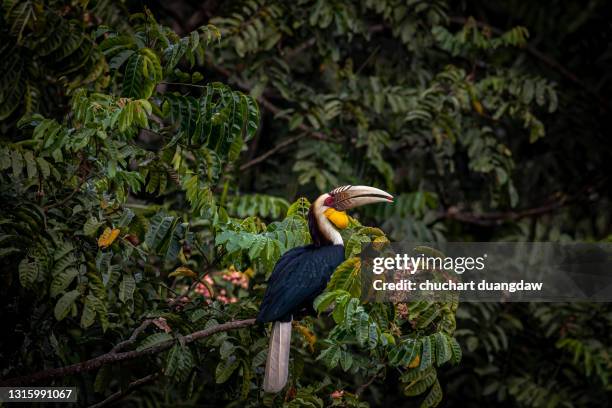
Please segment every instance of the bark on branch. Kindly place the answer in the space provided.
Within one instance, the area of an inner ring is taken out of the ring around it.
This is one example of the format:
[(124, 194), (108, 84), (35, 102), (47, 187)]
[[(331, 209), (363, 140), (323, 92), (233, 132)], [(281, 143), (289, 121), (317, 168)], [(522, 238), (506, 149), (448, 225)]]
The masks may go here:
[(572, 195), (557, 193), (543, 204), (539, 206), (517, 210), (489, 212), (485, 213), (465, 212), (456, 206), (452, 206), (440, 213), (439, 217), (454, 220), (461, 222), (487, 227), (499, 226), (509, 221), (517, 221), (524, 218), (536, 217), (554, 212), (564, 207), (582, 200), (591, 200), (590, 196), (597, 191), (597, 188), (608, 182), (609, 177), (603, 177), (579, 189)]
[(499, 226), (509, 221), (517, 221), (524, 218), (535, 217), (553, 212), (567, 204), (567, 200), (561, 200), (561, 201), (549, 203), (538, 207), (521, 210), (513, 211), (495, 212), (483, 213), (463, 212), (455, 207), (451, 207), (445, 212), (441, 214), (443, 218), (449, 219), (471, 224), (487, 227)]
[[(63, 367), (48, 369), (24, 376), (0, 380), (0, 386), (21, 386), (52, 379), (94, 370), (107, 364), (130, 360), (149, 355), (153, 355), (171, 348), (175, 344), (175, 340), (170, 340), (153, 347), (142, 350), (134, 350), (122, 352), (117, 352), (117, 346), (112, 350), (95, 358), (71, 365)], [(255, 318), (249, 319), (233, 321), (217, 325), (210, 328), (192, 333), (182, 337), (185, 345), (217, 333), (247, 327), (255, 324)], [(136, 339), (133, 334), (126, 342), (119, 343), (120, 348), (133, 343)], [(135, 331), (143, 330), (144, 323)]]

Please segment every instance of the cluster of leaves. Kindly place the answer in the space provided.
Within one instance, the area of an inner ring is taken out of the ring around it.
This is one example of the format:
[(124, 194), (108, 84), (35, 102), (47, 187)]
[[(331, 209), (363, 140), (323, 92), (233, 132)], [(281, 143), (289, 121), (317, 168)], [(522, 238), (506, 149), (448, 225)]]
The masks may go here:
[[(455, 315), (458, 303), (456, 298), (443, 302), (424, 300), (408, 303), (388, 304), (375, 302), (362, 304), (361, 299), (368, 299), (363, 292), (361, 263), (359, 255), (366, 245), (372, 245), (376, 248), (384, 248), (389, 242), (381, 229), (361, 226), (358, 221), (352, 219), (351, 228), (345, 231), (346, 241), (345, 251), (347, 259), (336, 269), (324, 293), (315, 300), (314, 305), (319, 314), (330, 310), (335, 326), (323, 342), (327, 348), (318, 357), (329, 368), (340, 366), (342, 370), (354, 373), (363, 372), (363, 377), (384, 378), (388, 370), (395, 368), (399, 371), (404, 394), (410, 398), (428, 392), (421, 401), (421, 407), (437, 406), (442, 399), (442, 392), (437, 376), (437, 368), (448, 362), (458, 364), (461, 359), (461, 347), (453, 336), (456, 328)], [(367, 360), (354, 352), (365, 348), (369, 353)], [(433, 271), (420, 271), (427, 274)]]
[[(473, 370), (480, 384), (475, 384), (467, 373), (458, 373), (449, 392), (450, 396), (457, 387), (467, 387), (473, 395), (473, 401), (510, 401), (521, 406), (533, 407), (544, 406), (581, 406), (596, 405), (605, 400), (610, 388), (610, 372), (609, 345), (601, 341), (609, 329), (609, 305), (605, 304), (468, 304), (460, 306), (457, 315), (459, 327), (455, 335), (465, 347), (463, 363), (467, 370)], [(508, 359), (505, 366), (499, 365), (498, 361), (516, 353), (537, 358)], [(593, 316), (598, 316), (597, 323), (593, 323)], [(522, 315), (529, 315), (530, 319), (522, 319)]]
[[(1, 61), (0, 70), (3, 74), (0, 80), (0, 120), (4, 121), (12, 116), (42, 112), (56, 111), (48, 101), (57, 99), (55, 93), (66, 93), (82, 86), (90, 86), (94, 88), (104, 88), (108, 82), (108, 65), (99, 48), (96, 47), (85, 28), (85, 22), (70, 18), (71, 10), (60, 10), (55, 2), (3, 0), (0, 16), (0, 57)], [(45, 99), (45, 103), (41, 103), (41, 99)]]
[(276, 221), (267, 225), (257, 217), (251, 216), (244, 219), (230, 219), (216, 235), (215, 240), (215, 245), (221, 245), (226, 249), (225, 262), (230, 262), (238, 266), (257, 264), (266, 277), (270, 275), (276, 262), (283, 253), (292, 248), (310, 243), (310, 238), (307, 221), (304, 216), (300, 214), (300, 208), (310, 204), (304, 199), (298, 201), (289, 207), (285, 219), (281, 221)]
[(225, 203), (228, 213), (233, 216), (239, 218), (254, 216), (265, 219), (278, 219), (289, 210), (289, 204), (284, 198), (261, 194), (240, 194), (228, 199)]

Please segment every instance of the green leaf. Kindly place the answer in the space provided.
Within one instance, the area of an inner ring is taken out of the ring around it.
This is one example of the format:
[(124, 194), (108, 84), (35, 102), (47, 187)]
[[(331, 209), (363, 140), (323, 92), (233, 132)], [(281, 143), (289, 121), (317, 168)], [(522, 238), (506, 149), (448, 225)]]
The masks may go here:
[(345, 249), (345, 255), (347, 259), (354, 257), (359, 255), (364, 247), (372, 241), (369, 237), (360, 233), (354, 233), (349, 239), (346, 244)]
[(359, 257), (354, 257), (346, 260), (337, 267), (331, 278), (326, 290), (331, 291), (341, 289), (347, 291), (354, 297), (358, 298), (361, 294), (361, 263)]
[(226, 359), (230, 358), (236, 348), (232, 342), (228, 341), (224, 341), (221, 346), (219, 352), (220, 353), (220, 357), (225, 360)]
[(244, 360), (242, 360), (242, 381), (240, 397), (241, 400), (246, 400), (248, 396), (249, 392), (251, 388), (251, 379), (253, 375), (252, 367)]
[(0, 258), (6, 257), (6, 256), (17, 253), (22, 252), (22, 250), (18, 248), (12, 247), (9, 247), (5, 248), (0, 248)]
[(142, 72), (144, 63), (144, 57), (138, 53), (134, 53), (128, 60), (125, 68), (123, 82), (123, 93), (126, 97), (139, 98), (144, 97), (145, 85), (145, 80)]
[(454, 337), (450, 337), (448, 338), (450, 345), (450, 346), (452, 353), (452, 363), (454, 364), (458, 364), (461, 360), (462, 356), (462, 352), (460, 344), (457, 341)]
[(337, 345), (333, 345), (322, 351), (320, 355), (317, 358), (317, 360), (322, 360), (328, 368), (333, 369), (338, 365), (341, 355), (341, 349)]
[(422, 347), (419, 370), (423, 371), (431, 367), (433, 363), (433, 345), (430, 336), (426, 336), (421, 338), (421, 343)]
[(194, 366), (194, 360), (193, 355), (189, 347), (176, 344), (170, 349), (166, 358), (165, 371), (165, 375), (173, 379), (174, 381), (179, 382), (185, 379)]
[(50, 288), (50, 296), (55, 297), (64, 291), (69, 286), (76, 276), (78, 276), (79, 272), (75, 267), (71, 267), (60, 271), (53, 279)]
[(425, 408), (434, 407), (438, 405), (441, 401), (443, 396), (440, 384), (437, 377), (433, 386), (421, 404), (419, 408)]
[(90, 294), (86, 297), (81, 317), (80, 325), (84, 328), (87, 328), (93, 324), (95, 320), (96, 312), (95, 306), (98, 300), (93, 294)]
[(129, 208), (125, 208), (123, 211), (122, 215), (118, 222), (117, 221), (116, 227), (122, 229), (126, 228), (131, 222), (135, 215), (135, 213)]
[(287, 211), (286, 217), (294, 216), (298, 216), (304, 219), (307, 219), (308, 214), (311, 203), (305, 197), (301, 197), (290, 205)]
[(190, 321), (193, 323), (197, 322), (203, 318), (207, 315), (206, 311), (203, 309), (198, 309), (194, 310), (190, 317)]
[(35, 20), (36, 18), (35, 3), (30, 1), (15, 2), (12, 8), (8, 6), (13, 3), (7, 3), (6, 7), (10, 13), (7, 13), (7, 22), (10, 23), (10, 33), (17, 38), (18, 43), (21, 43), (22, 37), (24, 35), (26, 28), (29, 24), (30, 20)]
[(256, 237), (256, 238), (249, 247), (248, 254), (249, 258), (253, 261), (255, 261), (259, 258), (262, 251), (266, 246), (268, 241), (269, 240), (264, 237)]
[(353, 364), (353, 358), (351, 353), (345, 350), (342, 350), (339, 361), (341, 367), (344, 371), (348, 371), (351, 367)]
[(143, 340), (137, 348), (137, 352), (143, 350), (159, 345), (168, 341), (172, 340), (173, 338), (169, 333), (162, 332), (158, 333), (154, 333)]
[(158, 213), (151, 219), (149, 228), (145, 236), (145, 244), (150, 248), (154, 250), (158, 250), (162, 247), (169, 232), (174, 224), (175, 217), (167, 215), (163, 213)]
[(104, 224), (104, 222), (102, 221), (98, 221), (98, 219), (94, 216), (90, 216), (87, 220), (83, 226), (83, 233), (87, 236), (88, 236), (92, 237), (97, 236), (97, 232), (100, 226)]
[(440, 366), (451, 359), (452, 353), (449, 337), (445, 334), (438, 332), (431, 336), (429, 336), (434, 338), (436, 354), (436, 365)]
[(369, 326), (368, 341), (368, 346), (370, 349), (374, 349), (377, 345), (379, 340), (378, 331), (378, 327), (376, 323), (375, 322), (371, 322)]
[(365, 313), (361, 313), (356, 320), (355, 328), (357, 340), (360, 346), (364, 346), (369, 338), (369, 316)]
[(135, 52), (136, 51), (128, 49), (120, 52), (111, 59), (110, 58), (109, 64), (109, 68), (112, 69), (117, 69), (121, 67)]
[(27, 259), (23, 259), (19, 265), (19, 277), (21, 285), (26, 288), (30, 288), (36, 279), (38, 275), (38, 264), (34, 262), (31, 262)]
[[(97, 284), (92, 285), (90, 284), (91, 291), (94, 296), (88, 297), (87, 302), (92, 306), (96, 313), (100, 322), (103, 332), (105, 332), (109, 325), (108, 317), (108, 313), (106, 305), (98, 296), (105, 297), (105, 292), (94, 289)], [(96, 275), (88, 274), (88, 277), (92, 278)]]
[(20, 177), (24, 164), (23, 158), (22, 155), (19, 151), (13, 150), (11, 153), (11, 160), (13, 175), (15, 177)]
[[(412, 379), (410, 383), (404, 388), (405, 395), (410, 396), (414, 396), (419, 395), (423, 393), (437, 381), (437, 374), (435, 369), (430, 369), (424, 372), (420, 372), (416, 370), (412, 371), (414, 377), (416, 372), (416, 378)], [(404, 376), (403, 379), (407, 379), (411, 377), (408, 376)]]
[(136, 285), (134, 278), (131, 273), (127, 273), (129, 274), (124, 275), (119, 287), (119, 300), (123, 303), (133, 300), (133, 295)]
[(261, 366), (265, 363), (267, 356), (268, 349), (263, 349), (253, 357), (251, 364), (252, 368), (255, 368)]
[(77, 298), (80, 296), (80, 292), (77, 289), (72, 291), (68, 292), (61, 297), (57, 302), (54, 309), (54, 315), (56, 320), (60, 321), (64, 319), (68, 314)]
[(234, 357), (232, 357), (220, 362), (217, 366), (215, 372), (216, 383), (221, 384), (225, 383), (230, 377), (235, 370), (240, 366), (240, 361)]
[(32, 152), (28, 150), (23, 155), (24, 160), (26, 165), (26, 173), (28, 178), (31, 179), (37, 177), (38, 173), (35, 159)]
[(405, 352), (402, 359), (400, 360), (399, 364), (404, 366), (408, 365), (413, 362), (413, 361), (418, 355), (420, 359), (419, 353), (421, 348), (421, 343), (413, 339), (409, 339), (402, 343), (402, 348)]
[(106, 391), (109, 384), (113, 378), (112, 367), (114, 366), (110, 365), (105, 365), (101, 367), (96, 376), (94, 384), (94, 391), (98, 393), (103, 393)]

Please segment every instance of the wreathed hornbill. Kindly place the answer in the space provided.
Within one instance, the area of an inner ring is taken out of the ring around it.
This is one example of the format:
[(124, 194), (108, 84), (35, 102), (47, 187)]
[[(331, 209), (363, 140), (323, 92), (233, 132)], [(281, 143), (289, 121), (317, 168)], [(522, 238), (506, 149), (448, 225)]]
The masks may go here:
[(372, 203), (393, 201), (393, 197), (385, 191), (367, 186), (348, 186), (339, 187), (318, 197), (309, 208), (308, 223), (313, 244), (295, 248), (287, 252), (278, 260), (270, 277), (257, 319), (259, 323), (274, 322), (270, 339), (263, 386), (264, 391), (274, 393), (280, 391), (287, 382), (292, 323), (293, 318), (312, 309), (312, 302), (325, 288), (336, 267), (344, 261), (344, 253), (343, 240), (338, 230), (348, 227), (348, 217), (344, 211), (356, 207)]

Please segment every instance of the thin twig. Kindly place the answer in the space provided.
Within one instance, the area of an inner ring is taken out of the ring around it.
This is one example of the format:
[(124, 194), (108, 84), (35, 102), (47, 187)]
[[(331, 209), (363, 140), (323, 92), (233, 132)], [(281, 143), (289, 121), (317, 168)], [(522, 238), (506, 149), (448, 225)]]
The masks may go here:
[(285, 60), (290, 60), (307, 49), (315, 45), (316, 43), (316, 36), (315, 38), (314, 36), (300, 44), (294, 48), (286, 51), (284, 57)]
[(376, 55), (379, 51), (381, 47), (379, 44), (366, 59), (356, 71), (355, 70), (355, 75), (359, 75), (361, 71), (365, 68)]
[[(89, 360), (63, 367), (48, 369), (24, 376), (0, 380), (0, 386), (16, 386), (30, 384), (56, 378), (60, 378), (75, 374), (91, 371), (99, 368), (107, 364), (134, 359), (145, 356), (156, 354), (171, 348), (175, 343), (174, 339), (160, 343), (156, 346), (140, 350), (134, 350), (123, 352), (109, 352)], [(214, 326), (203, 330), (192, 333), (183, 337), (183, 344), (187, 344), (212, 335), (221, 332), (243, 328), (251, 326), (255, 324), (255, 318), (233, 321)]]
[(357, 396), (360, 396), (375, 380), (378, 376), (378, 373), (377, 373), (371, 377), (367, 382), (359, 386), (355, 392), (356, 397)]
[(154, 373), (129, 383), (125, 389), (118, 391), (112, 394), (108, 397), (102, 401), (91, 405), (87, 408), (100, 408), (106, 406), (115, 402), (119, 400), (136, 389), (146, 384), (151, 382), (156, 379), (159, 375), (159, 373)]
[(240, 171), (245, 170), (263, 161), (273, 154), (287, 146), (296, 142), (303, 138), (308, 133), (302, 133), (286, 140), (276, 145), (271, 149), (257, 157), (240, 166)]
[[(60, 201), (43, 207), (44, 212), (47, 212), (49, 209), (64, 205), (66, 203), (79, 191), (84, 183), (88, 180), (89, 174), (91, 171), (90, 169), (87, 173), (82, 176), (78, 184), (69, 195)], [(79, 168), (83, 165), (84, 161), (82, 158), (77, 168)]]
[(135, 342), (137, 338), (153, 321), (152, 319), (145, 319), (141, 324), (141, 325), (136, 328), (128, 339), (117, 344), (111, 349), (110, 353), (115, 353), (129, 346)]

